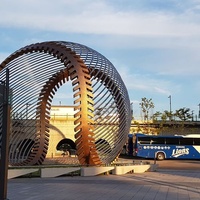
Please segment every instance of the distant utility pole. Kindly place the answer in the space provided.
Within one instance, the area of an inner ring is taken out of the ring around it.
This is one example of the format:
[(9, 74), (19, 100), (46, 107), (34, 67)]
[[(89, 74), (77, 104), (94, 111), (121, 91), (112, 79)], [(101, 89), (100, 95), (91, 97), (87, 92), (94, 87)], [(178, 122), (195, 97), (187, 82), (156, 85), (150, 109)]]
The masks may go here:
[(131, 121), (133, 118), (133, 102), (130, 103), (131, 113)]
[(171, 103), (171, 95), (168, 96), (170, 97), (168, 97), (170, 101), (170, 121), (171, 119), (172, 112)]
[(192, 110), (192, 121), (194, 121), (194, 110)]
[(200, 118), (200, 104), (198, 104), (199, 108), (199, 113), (198, 118)]

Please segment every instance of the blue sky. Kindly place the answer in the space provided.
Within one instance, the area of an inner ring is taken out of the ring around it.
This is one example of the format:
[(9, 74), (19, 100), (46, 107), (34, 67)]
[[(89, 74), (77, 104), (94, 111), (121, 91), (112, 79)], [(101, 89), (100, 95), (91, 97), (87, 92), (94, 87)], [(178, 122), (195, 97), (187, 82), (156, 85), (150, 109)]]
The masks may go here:
[[(46, 41), (57, 40), (76, 42), (91, 47), (105, 56), (112, 62), (121, 75), (128, 90), (131, 102), (133, 102), (133, 112), (136, 117), (140, 115), (140, 109), (139, 105), (141, 98), (145, 97), (153, 100), (155, 107), (154, 111), (160, 111), (169, 110), (169, 94), (172, 98), (172, 111), (185, 107), (194, 110), (194, 114), (198, 115), (200, 99), (200, 55), (200, 0), (186, 0), (182, 1), (178, 0), (113, 0), (62, 0), (58, 1), (40, 0), (20, 0), (16, 1), (6, 0), (1, 0), (0, 5), (0, 62), (16, 50), (22, 47), (33, 43)], [(66, 103), (70, 92), (63, 86), (57, 93), (54, 99), (54, 104)]]

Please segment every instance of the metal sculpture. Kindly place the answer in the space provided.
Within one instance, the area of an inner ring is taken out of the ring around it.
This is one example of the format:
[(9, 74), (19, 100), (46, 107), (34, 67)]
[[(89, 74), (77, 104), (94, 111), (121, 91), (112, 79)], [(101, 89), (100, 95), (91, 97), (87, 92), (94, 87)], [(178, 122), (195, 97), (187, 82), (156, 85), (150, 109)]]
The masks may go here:
[(111, 62), (95, 50), (80, 44), (70, 42), (55, 41), (51, 42), (45, 42), (33, 44), (22, 48), (12, 54), (0, 64), (0, 79), (4, 80), (4, 70), (9, 67), (10, 75), (10, 81), (12, 109), (11, 108), (12, 123), (10, 139), (9, 158), (11, 165), (25, 165), (42, 164), (48, 151), (49, 131), (49, 124), (51, 104), (54, 95), (58, 88), (62, 86), (67, 81), (71, 81), (73, 89), (74, 103), (76, 112), (75, 116), (75, 140), (78, 158), (81, 165), (92, 165), (107, 164), (112, 162), (117, 157), (126, 141), (130, 126), (131, 119), (130, 104), (129, 97), (125, 86), (119, 74)]

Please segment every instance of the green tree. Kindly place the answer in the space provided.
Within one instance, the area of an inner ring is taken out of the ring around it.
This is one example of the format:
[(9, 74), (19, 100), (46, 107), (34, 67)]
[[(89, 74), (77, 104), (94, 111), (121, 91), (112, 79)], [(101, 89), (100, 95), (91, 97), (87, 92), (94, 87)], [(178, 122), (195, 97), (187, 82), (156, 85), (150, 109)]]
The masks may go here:
[(168, 111), (169, 110), (165, 110), (163, 113), (162, 117), (164, 121), (165, 120), (166, 122), (167, 119), (172, 120), (172, 119), (174, 115), (173, 113)]
[(190, 108), (187, 108), (183, 107), (185, 108), (181, 108), (177, 110), (176, 109), (175, 116), (177, 117), (182, 121), (186, 121), (192, 118), (192, 115), (190, 113)]
[(154, 108), (154, 104), (151, 98), (149, 99), (148, 99), (145, 97), (141, 99), (141, 103), (139, 104), (141, 107), (143, 113), (144, 119), (144, 121), (148, 121), (149, 117), (149, 110), (153, 108)]
[(153, 121), (156, 121), (160, 119), (162, 114), (160, 111), (156, 111), (153, 115), (152, 117)]

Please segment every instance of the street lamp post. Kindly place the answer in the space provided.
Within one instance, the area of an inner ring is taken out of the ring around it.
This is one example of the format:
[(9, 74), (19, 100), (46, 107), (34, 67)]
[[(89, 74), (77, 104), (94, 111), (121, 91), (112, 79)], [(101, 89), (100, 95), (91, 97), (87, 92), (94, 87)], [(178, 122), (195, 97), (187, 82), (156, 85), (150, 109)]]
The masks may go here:
[(171, 105), (171, 95), (168, 96), (170, 97), (168, 97), (170, 101), (170, 121), (171, 119), (172, 112)]
[(200, 104), (198, 104), (199, 108), (199, 113), (198, 118), (200, 118)]
[(32, 104), (27, 103), (26, 104), (26, 119), (28, 119), (28, 112), (29, 106)]
[(133, 102), (130, 103), (131, 111), (131, 121), (133, 118)]
[(194, 121), (194, 110), (192, 110), (192, 121)]

